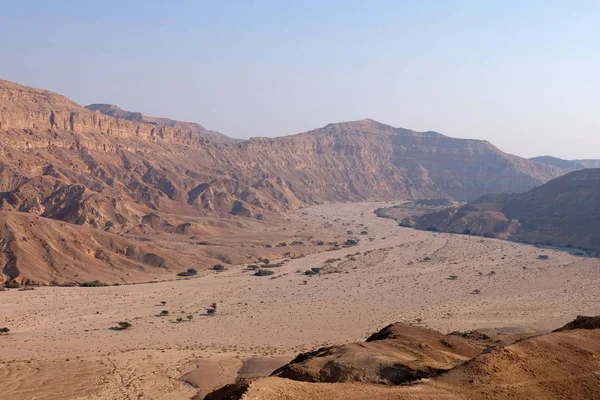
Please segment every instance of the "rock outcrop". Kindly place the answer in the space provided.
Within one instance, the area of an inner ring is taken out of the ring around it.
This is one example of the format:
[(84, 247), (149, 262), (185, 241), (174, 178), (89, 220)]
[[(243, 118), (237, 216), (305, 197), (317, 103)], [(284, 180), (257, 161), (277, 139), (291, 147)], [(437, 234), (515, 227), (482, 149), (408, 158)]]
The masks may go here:
[[(485, 399), (507, 400), (512, 399), (530, 399), (535, 400), (558, 399), (584, 400), (597, 398), (600, 391), (600, 380), (598, 376), (600, 369), (600, 361), (597, 356), (600, 352), (600, 331), (596, 323), (590, 326), (586, 323), (599, 317), (579, 317), (564, 330), (531, 337), (506, 346), (497, 346), (475, 354), (469, 360), (455, 364), (453, 368), (429, 378), (402, 385), (391, 385), (386, 381), (367, 383), (358, 383), (343, 376), (323, 383), (319, 380), (301, 381), (275, 376), (225, 386), (207, 395), (204, 399), (213, 400), (259, 399), (264, 400), (286, 399), (291, 400), (309, 399), (320, 400), (365, 400), (369, 399), (400, 400), (423, 400), (448, 399), (452, 400)], [(404, 363), (419, 362), (424, 351), (430, 351), (431, 331), (423, 329), (421, 338), (415, 330), (415, 336), (405, 343), (417, 356), (403, 352), (397, 355)], [(349, 366), (357, 362), (360, 370), (378, 370), (380, 349), (366, 346), (364, 351), (372, 353), (371, 364), (361, 364), (368, 358), (362, 357), (341, 360)], [(586, 324), (580, 327), (578, 321), (585, 320)], [(392, 336), (380, 340), (394, 340)], [(320, 362), (316, 356), (312, 362)]]

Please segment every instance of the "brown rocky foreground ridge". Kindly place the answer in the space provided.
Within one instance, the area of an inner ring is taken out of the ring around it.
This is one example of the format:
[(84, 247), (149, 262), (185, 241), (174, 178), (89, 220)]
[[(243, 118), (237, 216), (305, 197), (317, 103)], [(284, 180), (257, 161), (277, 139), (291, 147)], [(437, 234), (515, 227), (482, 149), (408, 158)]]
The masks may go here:
[(301, 355), (289, 364), (275, 371), (270, 377), (228, 385), (206, 396), (205, 400), (261, 399), (342, 399), (346, 400), (365, 399), (488, 399), (595, 399), (600, 391), (600, 330), (599, 317), (581, 317), (552, 333), (527, 338), (506, 346), (500, 344), (485, 334), (475, 331), (444, 335), (428, 329), (402, 324), (394, 324), (371, 336), (366, 343), (356, 343), (324, 349)]
[(422, 215), (402, 219), (401, 224), (421, 229), (496, 237), (529, 243), (578, 248), (584, 250), (600, 251), (600, 227), (597, 222), (600, 217), (600, 169), (586, 169), (569, 173), (523, 193), (511, 194), (486, 195), (465, 204)]
[[(206, 242), (215, 232), (229, 235), (240, 233), (248, 224), (259, 226), (266, 216), (320, 203), (413, 198), (450, 197), (459, 200), (470, 200), (485, 193), (523, 191), (564, 173), (564, 169), (504, 153), (485, 141), (450, 138), (435, 132), (419, 132), (388, 126), (369, 119), (333, 124), (293, 136), (238, 141), (195, 124), (145, 116), (108, 105), (94, 105), (84, 108), (58, 94), (5, 81), (0, 83), (0, 211), (40, 216), (39, 224), (50, 219), (70, 224), (69, 229), (87, 227), (121, 236), (122, 246), (112, 246), (113, 252), (90, 245), (81, 250), (92, 257), (102, 251), (104, 255), (91, 261), (127, 273), (122, 252), (137, 246), (134, 242), (152, 240), (153, 252), (164, 260), (160, 268), (167, 266), (205, 268), (225, 257), (229, 250), (199, 251), (205, 266), (193, 265), (191, 259), (168, 256), (181, 253), (184, 246), (165, 248), (165, 243), (182, 241), (182, 234), (193, 243)], [(74, 257), (62, 268), (54, 268), (52, 259), (62, 232), (55, 231), (56, 236), (29, 240), (31, 235), (14, 229), (16, 219), (22, 219), (21, 226), (26, 227), (25, 217), (12, 217), (11, 226), (4, 218), (0, 241), (2, 268), (0, 279), (44, 283), (75, 278), (79, 270), (88, 268), (85, 258)], [(139, 275), (156, 270), (154, 263), (137, 265)], [(249, 254), (234, 254), (238, 261)], [(231, 215), (245, 218), (230, 220)]]

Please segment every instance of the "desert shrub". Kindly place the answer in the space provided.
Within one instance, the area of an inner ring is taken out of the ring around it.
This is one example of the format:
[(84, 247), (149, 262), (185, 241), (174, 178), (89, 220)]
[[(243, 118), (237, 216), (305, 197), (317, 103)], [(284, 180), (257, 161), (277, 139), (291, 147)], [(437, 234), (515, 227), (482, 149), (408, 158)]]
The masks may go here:
[(349, 239), (344, 242), (344, 246), (354, 246), (358, 245), (358, 240), (354, 239)]
[(59, 286), (59, 285), (58, 281), (54, 280), (53, 280), (49, 282), (49, 286)]
[(258, 276), (267, 276), (275, 274), (273, 273), (275, 272), (268, 270), (264, 269), (260, 269), (253, 275)]
[(197, 275), (197, 270), (195, 269), (191, 268), (183, 272), (178, 273), (177, 275), (180, 276), (186, 277), (193, 276)]
[(10, 329), (6, 327), (2, 327), (4, 328), (0, 328), (0, 334), (8, 334), (10, 331)]
[(446, 279), (451, 280), (457, 280), (458, 278), (458, 276), (456, 275), (451, 275)]
[(93, 280), (95, 281), (90, 281), (81, 283), (80, 286), (83, 287), (102, 287), (109, 286), (107, 283), (99, 281), (100, 280)]
[(269, 264), (270, 262), (270, 260), (265, 258), (259, 258), (258, 261), (263, 263), (264, 264)]
[(13, 281), (9, 281), (11, 282), (6, 282), (5, 285), (6, 288), (21, 288), (21, 284), (19, 282)]
[(216, 309), (210, 308), (206, 310), (207, 314), (210, 315), (214, 315), (216, 313)]
[(287, 245), (287, 243), (285, 242), (282, 242), (278, 243), (278, 246), (281, 247), (286, 247)]
[(118, 322), (118, 325), (119, 329), (124, 330), (130, 328), (132, 326), (131, 323), (130, 323), (126, 321), (121, 321), (123, 322)]
[(183, 318), (181, 317), (179, 317), (176, 319), (178, 323), (181, 323), (183, 320)]
[(294, 241), (289, 245), (296, 246), (302, 246), (305, 244), (301, 241)]
[(320, 273), (321, 272), (321, 268), (317, 267), (313, 267), (310, 269), (316, 273)]
[(339, 261), (341, 261), (341, 258), (332, 258), (325, 260), (324, 263), (327, 264), (333, 263)]
[(367, 235), (368, 233), (368, 231), (364, 230), (359, 233), (362, 235)]
[(349, 235), (352, 235), (353, 233), (353, 231), (351, 230), (347, 230), (347, 232), (345, 232)]
[(167, 302), (166, 301), (162, 301), (160, 302), (163, 306), (167, 304)]
[(547, 255), (538, 255), (538, 257), (537, 258), (541, 260), (548, 260), (549, 258), (549, 256)]
[(272, 245), (270, 244), (266, 244), (265, 247), (268, 248), (272, 248)]
[(0, 287), (0, 292), (5, 291), (6, 291), (8, 290), (4, 287)]
[(316, 275), (319, 273), (314, 271), (315, 270), (309, 269), (311, 270), (307, 270), (303, 273), (308, 276), (314, 275)]
[(36, 289), (33, 287), (25, 287), (18, 289), (18, 291), (30, 291)]
[(263, 268), (276, 268), (281, 267), (285, 264), (284, 263), (282, 260), (281, 262), (269, 264), (263, 265)]
[(214, 265), (211, 269), (214, 271), (224, 271), (225, 269), (225, 267), (221, 264), (218, 264)]
[(322, 246), (326, 243), (325, 242), (321, 240), (317, 240), (319, 241), (316, 241), (316, 245), (318, 246)]
[(481, 290), (479, 289), (475, 289), (470, 293), (473, 294), (481, 294)]
[(167, 316), (169, 313), (169, 311), (167, 310), (162, 310), (159, 315), (160, 316)]

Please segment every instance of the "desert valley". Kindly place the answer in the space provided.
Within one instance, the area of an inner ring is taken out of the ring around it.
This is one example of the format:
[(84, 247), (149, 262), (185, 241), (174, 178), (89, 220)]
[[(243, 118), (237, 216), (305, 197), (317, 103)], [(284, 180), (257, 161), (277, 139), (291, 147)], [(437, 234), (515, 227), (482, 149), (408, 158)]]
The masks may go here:
[(600, 394), (600, 317), (600, 245), (600, 169), (598, 160), (563, 160), (551, 157), (523, 158), (505, 153), (487, 141), (452, 138), (439, 133), (396, 128), (370, 119), (330, 124), (298, 135), (237, 140), (197, 124), (147, 116), (102, 103), (83, 107), (57, 93), (0, 80), (0, 326), (0, 397), (10, 399), (440, 399), (594, 399)]

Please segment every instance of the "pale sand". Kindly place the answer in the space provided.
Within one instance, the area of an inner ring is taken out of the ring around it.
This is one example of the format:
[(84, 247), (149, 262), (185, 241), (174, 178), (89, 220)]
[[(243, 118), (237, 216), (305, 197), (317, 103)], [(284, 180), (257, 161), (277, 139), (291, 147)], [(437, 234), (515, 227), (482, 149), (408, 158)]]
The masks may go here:
[[(178, 378), (196, 367), (198, 359), (207, 359), (234, 370), (249, 356), (289, 356), (324, 345), (356, 341), (394, 321), (413, 322), (420, 318), (423, 325), (445, 332), (490, 327), (518, 327), (537, 331), (555, 328), (581, 314), (600, 314), (600, 263), (599, 259), (577, 257), (566, 252), (492, 239), (420, 231), (399, 227), (393, 220), (378, 218), (371, 212), (385, 203), (356, 203), (317, 206), (295, 212), (310, 227), (319, 227), (329, 220), (338, 229), (351, 230), (356, 234), (367, 227), (368, 235), (352, 235), (362, 238), (358, 246), (306, 256), (274, 269), (276, 278), (253, 276), (239, 267), (189, 280), (103, 288), (37, 288), (32, 291), (0, 292), (1, 310), (0, 325), (11, 328), (11, 335), (0, 336), (0, 379), (3, 383), (3, 396), (12, 399), (190, 399), (198, 390)], [(309, 277), (295, 271), (324, 266), (324, 261), (331, 258), (343, 258), (329, 267), (340, 272)], [(125, 332), (108, 329), (125, 320), (134, 326)], [(212, 302), (218, 302), (218, 313), (211, 317), (202, 314)], [(175, 323), (175, 318), (194, 315), (192, 322)], [(226, 381), (236, 372), (220, 371)], [(169, 310), (169, 317), (155, 316), (163, 309)], [(549, 260), (538, 260), (538, 254), (549, 254)], [(360, 251), (353, 261), (346, 256)], [(343, 242), (349, 235), (341, 235), (337, 240)], [(456, 280), (445, 279), (450, 275), (458, 275)], [(482, 294), (470, 294), (477, 288)]]

